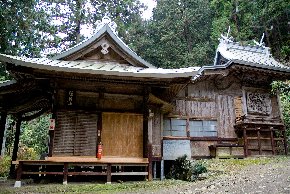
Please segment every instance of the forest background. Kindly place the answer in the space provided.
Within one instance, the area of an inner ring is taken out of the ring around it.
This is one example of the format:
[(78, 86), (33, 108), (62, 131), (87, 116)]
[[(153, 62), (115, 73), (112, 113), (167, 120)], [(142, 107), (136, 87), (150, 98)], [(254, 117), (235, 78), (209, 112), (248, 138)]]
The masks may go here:
[[(265, 34), (264, 42), (266, 46), (270, 47), (274, 58), (286, 65), (290, 66), (290, 8), (288, 0), (156, 0), (156, 6), (150, 19), (142, 19), (142, 13), (147, 7), (138, 0), (13, 0), (0, 0), (0, 53), (31, 57), (49, 57), (55, 54), (75, 45), (91, 35), (90, 29), (96, 30), (99, 22), (105, 15), (117, 23), (118, 34), (136, 53), (156, 67), (169, 68), (178, 68), (192, 66), (212, 65), (220, 34), (227, 32), (229, 25), (231, 29), (230, 35), (243, 44), (253, 44), (253, 40), (260, 41), (263, 33)], [(47, 152), (48, 116), (44, 116), (32, 121), (24, 123), (21, 132), (19, 158), (37, 158), (41, 154)], [(289, 82), (273, 82), (273, 90), (281, 90), (281, 98), (284, 108), (284, 119), (290, 135), (290, 89)], [(13, 118), (10, 118), (6, 135), (6, 155), (10, 155), (13, 144), (14, 125)], [(9, 80), (9, 75), (0, 63), (0, 81)]]

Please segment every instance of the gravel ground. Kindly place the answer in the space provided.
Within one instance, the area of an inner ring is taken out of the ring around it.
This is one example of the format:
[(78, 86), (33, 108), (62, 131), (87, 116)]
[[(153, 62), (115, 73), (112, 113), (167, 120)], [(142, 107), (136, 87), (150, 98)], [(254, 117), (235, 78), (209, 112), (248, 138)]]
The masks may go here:
[(214, 178), (211, 178), (199, 181), (183, 186), (177, 186), (170, 188), (162, 190), (151, 192), (149, 193), (169, 194), (173, 193), (186, 194), (196, 194), (213, 193), (217, 194), (221, 193), (240, 194), (253, 194), (264, 193), (275, 194), (290, 193), (290, 159), (286, 159), (288, 160), (279, 161), (275, 163), (252, 165), (247, 166), (238, 170), (235, 170), (225, 174), (223, 174)]

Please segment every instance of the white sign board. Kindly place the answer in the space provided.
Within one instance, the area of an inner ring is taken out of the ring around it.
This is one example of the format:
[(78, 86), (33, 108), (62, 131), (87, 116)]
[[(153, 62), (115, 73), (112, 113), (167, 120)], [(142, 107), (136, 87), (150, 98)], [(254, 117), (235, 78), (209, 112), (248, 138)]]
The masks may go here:
[(190, 140), (163, 140), (163, 159), (166, 160), (174, 160), (181, 156), (182, 156), (186, 154), (189, 157), (187, 158), (191, 158), (191, 151), (190, 144)]

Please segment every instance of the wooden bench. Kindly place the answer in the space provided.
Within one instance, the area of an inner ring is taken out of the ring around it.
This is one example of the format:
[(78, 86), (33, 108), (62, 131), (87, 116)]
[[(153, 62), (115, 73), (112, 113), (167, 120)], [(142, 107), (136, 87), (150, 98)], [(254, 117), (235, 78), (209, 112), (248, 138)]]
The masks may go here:
[(211, 157), (216, 158), (244, 158), (244, 146), (242, 145), (227, 143), (216, 143), (218, 144), (210, 145), (209, 148)]
[[(147, 158), (127, 158), (103, 157), (102, 159), (98, 159), (93, 157), (49, 157), (44, 160), (20, 160), (12, 162), (18, 165), (17, 169), (17, 173), (16, 180), (14, 187), (21, 187), (21, 179), (22, 175), (28, 174), (33, 175), (63, 175), (63, 184), (67, 184), (67, 179), (69, 175), (86, 175), (107, 176), (107, 183), (111, 183), (111, 176), (124, 175), (141, 175), (148, 176), (148, 163), (149, 163)], [(139, 172), (127, 172), (121, 171), (117, 172), (112, 172), (112, 166), (122, 166), (120, 167), (129, 166), (138, 166), (145, 167), (145, 170), (143, 172), (137, 171)], [(77, 172), (73, 171), (69, 171), (69, 166), (75, 167), (79, 166), (83, 167), (84, 166), (101, 166), (103, 170), (99, 171), (83, 171)], [(46, 170), (46, 166), (62, 166), (62, 171), (56, 171)], [(34, 169), (33, 166), (39, 168)], [(24, 169), (28, 167), (28, 170)]]

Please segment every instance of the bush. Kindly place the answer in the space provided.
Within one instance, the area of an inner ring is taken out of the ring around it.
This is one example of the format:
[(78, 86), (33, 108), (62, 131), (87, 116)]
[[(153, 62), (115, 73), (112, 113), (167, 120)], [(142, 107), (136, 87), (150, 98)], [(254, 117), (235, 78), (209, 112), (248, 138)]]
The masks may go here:
[(180, 157), (175, 160), (169, 174), (168, 173), (168, 178), (179, 179), (179, 180), (190, 181), (194, 181), (198, 178), (199, 174), (201, 174), (207, 172), (207, 171), (206, 167), (202, 164), (200, 163), (196, 163), (186, 157), (188, 156), (186, 155)]
[(0, 177), (6, 177), (8, 176), (11, 162), (11, 158), (8, 156), (3, 156), (5, 157), (0, 157)]
[(39, 159), (39, 155), (37, 153), (34, 149), (35, 148), (30, 148), (22, 144), (20, 144), (19, 147), (17, 156), (17, 160), (32, 160)]

